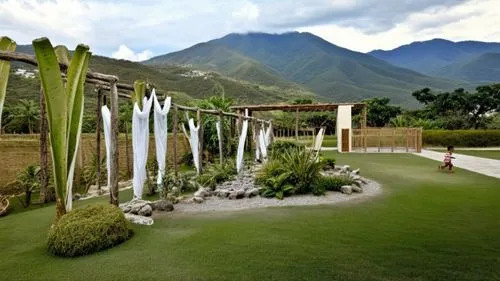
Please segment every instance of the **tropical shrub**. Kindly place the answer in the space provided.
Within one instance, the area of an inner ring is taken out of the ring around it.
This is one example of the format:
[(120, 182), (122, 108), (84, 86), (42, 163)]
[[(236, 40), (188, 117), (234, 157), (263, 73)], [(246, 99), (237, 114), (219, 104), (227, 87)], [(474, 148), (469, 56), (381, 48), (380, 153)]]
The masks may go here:
[(196, 174), (192, 173), (181, 173), (176, 176), (174, 172), (171, 171), (166, 173), (163, 181), (164, 187), (164, 191), (168, 194), (175, 195), (173, 196), (178, 196), (186, 192), (193, 192), (199, 189), (199, 183), (195, 179)]
[(222, 164), (216, 164), (208, 167), (204, 170), (203, 174), (199, 175), (197, 178), (198, 183), (206, 187), (213, 189), (215, 189), (216, 185), (218, 184), (232, 179), (237, 173), (234, 162), (229, 160), (228, 160)]
[(123, 213), (118, 207), (108, 204), (98, 204), (74, 210), (61, 217), (61, 219), (49, 230), (48, 239), (48, 250), (53, 254), (59, 256), (70, 257), (86, 255), (115, 246), (129, 239), (133, 234), (130, 223), (128, 222)]
[(276, 159), (271, 159), (263, 165), (261, 169), (256, 172), (255, 181), (257, 184), (264, 185), (267, 179), (269, 178), (276, 177), (285, 172), (286, 172), (285, 168), (280, 160)]
[(278, 158), (286, 152), (292, 149), (294, 149), (300, 147), (304, 147), (296, 143), (291, 141), (273, 141), (269, 146), (268, 150), (268, 154), (270, 158)]
[(331, 157), (322, 157), (321, 156), (320, 161), (323, 165), (323, 168), (326, 169), (331, 169), (335, 168), (335, 164), (336, 162), (335, 158)]
[(351, 185), (355, 183), (356, 182), (349, 177), (347, 176), (320, 176), (317, 180), (314, 185), (314, 188), (321, 190), (332, 191), (340, 191), (341, 187), (345, 185)]
[(452, 145), (456, 147), (489, 147), (500, 146), (500, 130), (424, 130), (422, 136), (423, 146), (436, 146), (445, 147), (449, 145)]
[(266, 197), (275, 197), (281, 200), (286, 196), (293, 194), (294, 190), (294, 186), (289, 183), (292, 173), (290, 172), (284, 172), (276, 176), (270, 177), (265, 179), (263, 183), (265, 187), (261, 191), (261, 196)]
[(286, 171), (290, 171), (292, 174), (290, 178), (290, 183), (295, 186), (295, 193), (301, 194), (310, 193), (312, 190), (313, 183), (319, 178), (320, 174), (323, 164), (315, 159), (315, 155), (312, 150), (308, 150), (301, 148), (296, 148), (285, 152), (282, 158), (282, 162)]
[(25, 194), (25, 201), (23, 204), (25, 208), (30, 206), (31, 202), (31, 196), (32, 192), (38, 189), (40, 185), (39, 172), (40, 174), (40, 167), (36, 165), (30, 165), (24, 169), (17, 177), (17, 183), (22, 189)]

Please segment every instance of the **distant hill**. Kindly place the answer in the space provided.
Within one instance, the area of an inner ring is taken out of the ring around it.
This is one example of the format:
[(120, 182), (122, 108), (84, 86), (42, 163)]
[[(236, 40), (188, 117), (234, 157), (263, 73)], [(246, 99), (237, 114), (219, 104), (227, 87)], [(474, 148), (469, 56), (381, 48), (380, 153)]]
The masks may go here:
[[(160, 68), (124, 60), (118, 60), (100, 56), (92, 56), (90, 64), (90, 70), (119, 76), (121, 82), (132, 84), (136, 79), (143, 79), (155, 85), (159, 91), (167, 93), (174, 98), (176, 102), (184, 104), (194, 99), (207, 97), (217, 94), (223, 94), (228, 97), (235, 98), (238, 102), (251, 103), (261, 103), (285, 101), (296, 98), (313, 97), (314, 94), (290, 83), (283, 83), (282, 87), (261, 85), (228, 77), (212, 72), (196, 71), (190, 68), (171, 65), (164, 65)], [(13, 63), (7, 90), (6, 105), (12, 104), (20, 98), (32, 98), (38, 100), (39, 94), (39, 79), (32, 79), (13, 74), (17, 68), (32, 70), (34, 67), (21, 63)], [(88, 85), (86, 101), (90, 108), (95, 102), (95, 95)], [(17, 47), (17, 52), (33, 53), (31, 45), (21, 45)]]
[(496, 83), (500, 82), (500, 53), (487, 53), (475, 57), (466, 61), (453, 63), (433, 71), (432, 74), (436, 76), (445, 77), (473, 82), (477, 84), (483, 84)]
[[(268, 84), (270, 78), (272, 82), (281, 85), (285, 79), (295, 82), (316, 93), (321, 97), (330, 101), (358, 101), (362, 99), (377, 96), (389, 96), (395, 103), (406, 104), (416, 104), (410, 96), (412, 91), (426, 87), (441, 89), (452, 89), (461, 83), (445, 79), (439, 79), (421, 74), (411, 70), (398, 67), (369, 55), (336, 46), (310, 33), (291, 32), (283, 34), (250, 33), (246, 34), (230, 34), (224, 37), (200, 44), (178, 52), (152, 58), (144, 64), (160, 66), (173, 63), (184, 65), (189, 64), (196, 68), (213, 70), (224, 74), (243, 79)], [(246, 65), (246, 76), (242, 77), (234, 74)], [(263, 73), (270, 74), (265, 77)]]
[[(479, 66), (473, 62), (484, 61), (480, 56), (490, 53), (500, 53), (500, 43), (496, 43), (473, 41), (454, 42), (442, 39), (434, 39), (429, 41), (415, 42), (388, 51), (376, 50), (369, 53), (370, 55), (386, 61), (397, 66), (408, 68), (429, 75), (438, 75), (454, 79), (462, 79), (473, 82), (484, 81), (491, 81), (490, 78), (481, 77), (477, 75), (471, 80), (472, 76), (463, 74), (463, 67), (470, 62), (469, 68), (474, 65)], [(481, 65), (482, 72), (488, 75), (485, 67)], [(467, 71), (474, 72), (477, 70), (473, 68)], [(492, 63), (487, 65), (495, 66)], [(498, 77), (495, 81), (499, 81)]]

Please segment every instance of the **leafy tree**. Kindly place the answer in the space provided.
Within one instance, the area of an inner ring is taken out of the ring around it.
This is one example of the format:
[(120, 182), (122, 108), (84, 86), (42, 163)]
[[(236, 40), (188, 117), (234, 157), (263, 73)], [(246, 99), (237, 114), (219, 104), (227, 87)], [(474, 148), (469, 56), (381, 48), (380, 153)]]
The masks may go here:
[(24, 207), (29, 207), (31, 203), (31, 196), (32, 192), (39, 188), (40, 181), (39, 179), (40, 167), (36, 165), (30, 165), (17, 176), (17, 182), (22, 189), (23, 189), (25, 194), (25, 198)]
[(34, 129), (38, 127), (38, 123), (40, 115), (39, 105), (33, 100), (21, 99), (10, 111), (10, 115), (6, 118), (10, 120), (7, 126), (10, 131), (22, 132), (32, 134), (34, 133)]
[(380, 98), (375, 97), (371, 99), (365, 100), (364, 101), (367, 105), (367, 125), (371, 127), (383, 127), (387, 125), (391, 119), (395, 117), (400, 114), (401, 114), (402, 110), (399, 106), (390, 105), (390, 99), (386, 97)]

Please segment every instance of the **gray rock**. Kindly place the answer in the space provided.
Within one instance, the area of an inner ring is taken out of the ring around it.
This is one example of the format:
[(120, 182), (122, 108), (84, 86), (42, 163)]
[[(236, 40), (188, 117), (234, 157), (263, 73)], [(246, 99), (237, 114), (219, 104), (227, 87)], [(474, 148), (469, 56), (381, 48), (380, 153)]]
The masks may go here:
[(345, 173), (350, 171), (350, 166), (348, 165), (344, 165), (341, 169), (341, 171), (345, 172)]
[(357, 186), (352, 186), (352, 191), (358, 193), (362, 193), (363, 191), (363, 189), (361, 187)]
[(201, 197), (193, 197), (193, 199), (192, 199), (194, 203), (198, 203), (199, 204), (204, 202), (204, 199)]
[(142, 205), (144, 206), (139, 210), (138, 215), (143, 216), (151, 216), (153, 210), (151, 206), (148, 204), (144, 204), (146, 205)]
[(251, 198), (249, 197), (257, 196), (259, 193), (259, 189), (257, 188), (254, 188), (247, 190), (244, 195), (244, 197)]
[(199, 197), (203, 198), (208, 196), (210, 195), (208, 191), (207, 191), (203, 188), (201, 188), (192, 195), (195, 197)]
[(132, 206), (129, 204), (125, 204), (123, 205), (124, 206), (120, 205), (120, 209), (125, 213), (129, 213), (132, 209)]
[(231, 199), (237, 199), (238, 193), (238, 191), (232, 191), (231, 193), (230, 191), (228, 198)]
[(173, 205), (170, 201), (164, 200), (159, 200), (152, 203), (153, 207), (154, 210), (163, 211), (167, 211), (169, 212), (174, 210), (174, 206)]
[(217, 196), (221, 198), (225, 198), (228, 197), (231, 192), (227, 190), (219, 190), (218, 194)]
[(76, 192), (73, 196), (73, 200), (78, 200), (83, 196), (81, 194), (77, 193)]
[(342, 193), (347, 194), (351, 194), (353, 191), (352, 186), (348, 185), (344, 185), (346, 186), (342, 186), (340, 190), (341, 190)]
[(351, 172), (351, 177), (353, 180), (357, 180), (361, 179), (361, 176), (360, 176), (356, 174), (352, 174)]
[(154, 222), (152, 218), (148, 217), (140, 216), (132, 214), (127, 214), (129, 213), (125, 214), (125, 218), (131, 222), (131, 223), (143, 225), (152, 225)]
[(237, 193), (236, 198), (239, 199), (243, 198), (245, 194), (245, 189), (240, 189), (236, 191)]

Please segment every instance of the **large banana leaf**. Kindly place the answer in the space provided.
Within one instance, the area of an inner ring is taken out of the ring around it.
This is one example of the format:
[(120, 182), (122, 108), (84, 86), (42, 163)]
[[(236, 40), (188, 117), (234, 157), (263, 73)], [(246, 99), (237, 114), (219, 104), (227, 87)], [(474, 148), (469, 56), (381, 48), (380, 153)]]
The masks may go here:
[[(0, 60), (0, 129), (1, 127), (2, 115), (6, 92), (7, 85), (10, 71), (10, 61), (6, 61)], [(0, 50), (5, 51), (15, 51), (16, 47), (16, 43), (8, 37), (0, 37)]]
[(65, 63), (70, 59), (66, 47), (60, 46), (55, 51), (50, 42), (47, 38), (41, 38), (33, 41), (33, 46), (38, 62), (39, 71), (47, 107), (50, 133), (51, 146), (54, 174), (54, 181), (58, 204), (63, 204), (66, 211), (71, 210), (71, 193), (74, 164), (79, 143), (83, 110), (83, 91), (90, 55), (88, 46), (82, 45), (78, 45), (68, 67), (66, 87), (64, 85), (61, 76), (58, 60)]

